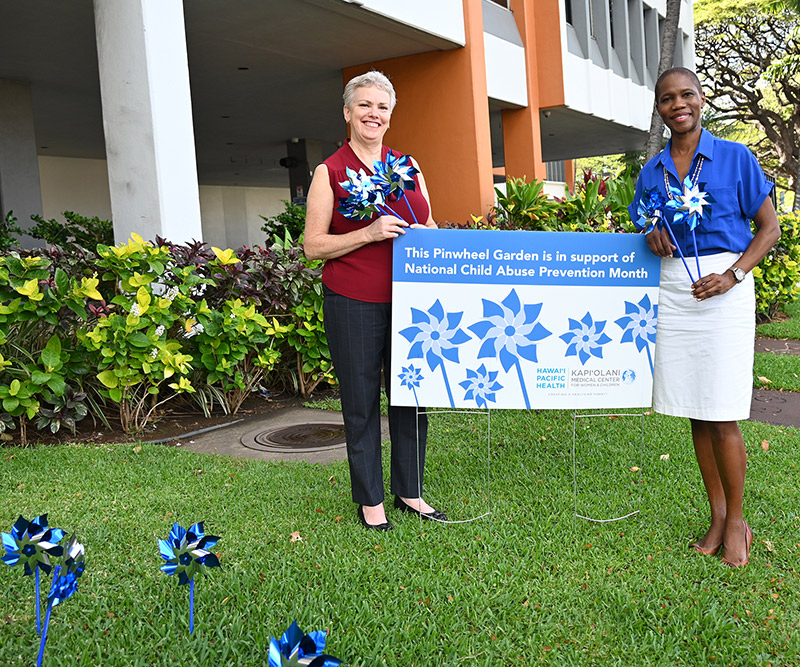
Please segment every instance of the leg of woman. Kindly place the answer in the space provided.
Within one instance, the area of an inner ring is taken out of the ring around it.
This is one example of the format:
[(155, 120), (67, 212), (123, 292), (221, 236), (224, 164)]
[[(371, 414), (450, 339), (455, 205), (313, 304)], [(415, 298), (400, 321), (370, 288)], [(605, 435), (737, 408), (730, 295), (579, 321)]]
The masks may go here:
[(706, 422), (710, 435), (720, 480), (725, 496), (726, 513), (723, 538), (725, 559), (734, 563), (745, 563), (748, 558), (748, 542), (743, 514), (743, 496), (747, 458), (743, 437), (737, 422)]
[(711, 525), (706, 535), (692, 545), (700, 548), (706, 553), (716, 553), (723, 541), (724, 530), (726, 515), (726, 497), (718, 470), (708, 422), (691, 419), (691, 424), (694, 447), (701, 474), (710, 505), (711, 517)]
[(335, 293), (326, 288), (323, 312), (327, 338), (333, 362), (340, 385), (353, 501), (363, 506), (364, 520), (373, 525), (386, 523), (381, 457), (381, 432), (379, 399), (385, 323), (390, 304), (376, 304), (353, 300)]
[[(391, 443), (391, 492), (402, 499), (409, 506), (424, 513), (430, 512), (434, 509), (421, 499), (427, 437), (428, 420), (423, 408), (418, 416), (416, 407), (390, 406), (388, 412)], [(387, 397), (390, 397), (391, 371), (391, 331), (388, 330), (385, 344), (386, 356), (384, 360), (384, 375)]]

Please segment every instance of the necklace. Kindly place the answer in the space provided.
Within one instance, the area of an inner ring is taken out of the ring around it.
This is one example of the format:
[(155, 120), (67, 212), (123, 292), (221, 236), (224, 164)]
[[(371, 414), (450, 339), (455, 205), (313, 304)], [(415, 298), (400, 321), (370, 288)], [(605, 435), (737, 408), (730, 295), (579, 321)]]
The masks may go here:
[[(689, 179), (692, 187), (697, 186), (699, 175), (703, 165), (704, 160), (704, 156), (700, 154), (696, 163), (695, 168)], [(665, 167), (662, 167), (663, 171), (665, 188), (667, 195), (670, 199), (677, 199), (670, 188), (669, 179), (669, 175)]]

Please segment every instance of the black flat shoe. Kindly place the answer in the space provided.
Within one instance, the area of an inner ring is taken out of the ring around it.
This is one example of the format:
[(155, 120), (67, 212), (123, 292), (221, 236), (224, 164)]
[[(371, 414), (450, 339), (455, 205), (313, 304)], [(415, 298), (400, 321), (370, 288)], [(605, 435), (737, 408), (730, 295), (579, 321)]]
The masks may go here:
[(437, 521), (447, 521), (447, 517), (442, 511), (434, 509), (433, 511), (426, 513), (421, 512), (405, 503), (400, 497), (395, 496), (394, 503), (394, 507), (404, 513), (410, 513), (419, 516), (423, 519)]
[(360, 504), (357, 509), (357, 514), (359, 519), (361, 523), (366, 529), (371, 530), (386, 531), (393, 530), (392, 524), (387, 521), (387, 522), (379, 524), (369, 524), (364, 517), (363, 508)]

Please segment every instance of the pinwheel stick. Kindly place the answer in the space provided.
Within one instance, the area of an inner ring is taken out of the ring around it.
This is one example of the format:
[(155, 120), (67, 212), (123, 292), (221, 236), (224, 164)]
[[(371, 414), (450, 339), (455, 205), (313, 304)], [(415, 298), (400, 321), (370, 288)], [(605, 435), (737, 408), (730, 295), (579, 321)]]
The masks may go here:
[[(43, 629), (41, 631), (41, 637), (40, 646), (37, 663), (37, 667), (41, 667), (46, 643), (48, 629), (53, 603), (52, 598), (48, 602)], [(55, 582), (61, 569), (61, 565), (54, 568), (53, 579)], [(38, 594), (37, 596), (37, 619), (38, 617), (39, 608), (38, 601)], [(37, 590), (38, 588), (38, 567), (37, 569)]]
[(517, 358), (515, 365), (517, 369), (518, 375), (523, 396), (525, 403), (526, 408), (530, 410), (530, 403), (520, 363)]
[(35, 603), (36, 607), (37, 629), (37, 633), (41, 634), (42, 631), (41, 626), (40, 597), (40, 579), (39, 568), (37, 567), (35, 571)]
[(419, 224), (414, 212), (406, 195), (404, 190), (401, 190), (401, 196), (405, 202), (409, 210), (410, 211), (415, 224)]
[(396, 217), (402, 220), (402, 217), (389, 207), (385, 204), (381, 205), (376, 205), (377, 210), (383, 215), (391, 216)]
[(672, 241), (675, 246), (692, 283), (696, 282), (695, 281), (686, 262), (684, 255), (676, 238), (669, 224), (664, 224), (669, 234)]
[(702, 276), (699, 263), (699, 257), (696, 238), (695, 230), (695, 226), (691, 227), (692, 236), (694, 247), (696, 264), (698, 276), (698, 281)]
[(190, 634), (193, 634), (193, 627), (194, 605), (194, 577), (190, 581)]

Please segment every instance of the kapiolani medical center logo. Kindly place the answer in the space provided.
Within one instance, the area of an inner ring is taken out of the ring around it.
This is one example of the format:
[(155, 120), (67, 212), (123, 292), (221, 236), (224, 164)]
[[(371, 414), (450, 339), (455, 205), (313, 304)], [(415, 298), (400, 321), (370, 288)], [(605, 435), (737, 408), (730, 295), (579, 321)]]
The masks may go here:
[(595, 388), (600, 387), (607, 388), (633, 384), (636, 380), (636, 373), (633, 369), (607, 368), (602, 369), (557, 367), (549, 366), (541, 366), (536, 368), (536, 375), (535, 388), (540, 391), (557, 390), (565, 390), (579, 388)]

